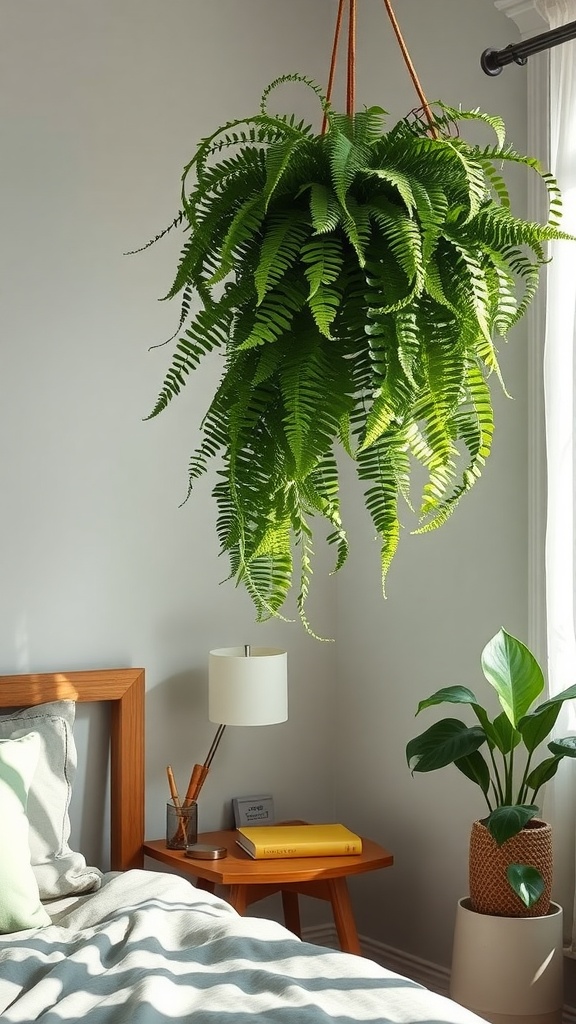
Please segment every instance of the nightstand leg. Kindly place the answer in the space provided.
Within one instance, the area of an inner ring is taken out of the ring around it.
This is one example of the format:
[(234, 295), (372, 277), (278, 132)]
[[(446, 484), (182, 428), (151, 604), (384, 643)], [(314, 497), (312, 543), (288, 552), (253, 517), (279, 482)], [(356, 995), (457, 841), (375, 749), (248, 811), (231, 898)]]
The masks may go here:
[(301, 929), (298, 896), (297, 892), (282, 890), (281, 894), (285, 926), (297, 936), (301, 938)]
[(341, 949), (346, 952), (361, 955), (361, 950), (356, 927), (347, 884), (345, 878), (338, 878), (327, 881), (334, 919)]
[(227, 900), (230, 904), (240, 915), (244, 914), (248, 905), (247, 893), (248, 889), (247, 885), (235, 884), (230, 886), (228, 891)]
[(216, 887), (214, 882), (201, 878), (197, 878), (195, 884), (196, 888), (201, 889), (199, 890), (207, 891), (211, 893), (215, 893), (215, 889)]

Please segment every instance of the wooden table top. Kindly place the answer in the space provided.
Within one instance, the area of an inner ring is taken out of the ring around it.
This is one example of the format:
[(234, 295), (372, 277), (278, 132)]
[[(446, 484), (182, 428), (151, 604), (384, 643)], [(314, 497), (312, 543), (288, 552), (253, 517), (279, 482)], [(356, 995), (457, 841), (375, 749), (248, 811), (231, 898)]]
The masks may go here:
[(194, 877), (202, 878), (223, 885), (253, 885), (321, 880), (349, 876), (391, 866), (393, 862), (393, 854), (371, 840), (362, 837), (362, 853), (344, 856), (325, 856), (267, 859), (252, 859), (236, 842), (236, 829), (200, 833), (197, 842), (227, 847), (227, 856), (218, 860), (198, 860), (186, 856), (184, 851), (167, 849), (165, 840), (146, 841), (143, 846), (144, 854)]

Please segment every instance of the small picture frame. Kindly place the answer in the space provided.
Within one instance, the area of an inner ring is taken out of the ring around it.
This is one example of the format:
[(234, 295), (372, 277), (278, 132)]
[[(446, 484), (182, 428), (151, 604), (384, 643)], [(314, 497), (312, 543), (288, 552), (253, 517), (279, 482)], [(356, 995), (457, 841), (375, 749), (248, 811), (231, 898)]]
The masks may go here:
[(258, 796), (237, 797), (232, 799), (232, 805), (234, 817), (235, 827), (268, 825), (274, 823), (274, 814), (273, 797), (270, 795), (260, 795)]

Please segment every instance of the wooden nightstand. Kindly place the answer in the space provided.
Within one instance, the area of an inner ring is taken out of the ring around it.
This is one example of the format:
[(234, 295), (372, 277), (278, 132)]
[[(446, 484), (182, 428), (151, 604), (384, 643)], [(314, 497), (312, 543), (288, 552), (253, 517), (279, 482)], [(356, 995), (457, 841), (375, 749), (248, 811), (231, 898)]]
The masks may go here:
[(214, 892), (216, 885), (225, 887), (224, 898), (242, 915), (250, 904), (281, 891), (285, 925), (297, 935), (301, 935), (298, 893), (330, 901), (341, 949), (357, 955), (361, 952), (346, 879), (350, 875), (355, 875), (391, 866), (393, 862), (393, 855), (373, 841), (363, 838), (363, 850), (360, 855), (254, 860), (236, 844), (236, 829), (203, 833), (198, 836), (198, 842), (227, 847), (228, 855), (220, 860), (198, 860), (186, 857), (183, 851), (168, 850), (164, 840), (148, 841), (143, 844), (144, 855), (178, 869), (182, 874), (196, 879), (199, 888)]

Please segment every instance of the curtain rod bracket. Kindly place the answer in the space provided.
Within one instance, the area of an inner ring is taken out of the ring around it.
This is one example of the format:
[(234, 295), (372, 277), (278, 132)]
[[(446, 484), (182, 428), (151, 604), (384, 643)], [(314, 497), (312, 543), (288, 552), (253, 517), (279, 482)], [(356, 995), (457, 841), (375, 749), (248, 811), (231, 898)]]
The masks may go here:
[(500, 74), (504, 66), (513, 63), (522, 66), (526, 65), (528, 57), (534, 54), (565, 42), (576, 37), (576, 20), (560, 27), (508, 46), (500, 50), (493, 48), (488, 48), (483, 51), (480, 60), (482, 70), (488, 75), (493, 77)]

